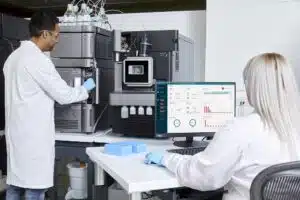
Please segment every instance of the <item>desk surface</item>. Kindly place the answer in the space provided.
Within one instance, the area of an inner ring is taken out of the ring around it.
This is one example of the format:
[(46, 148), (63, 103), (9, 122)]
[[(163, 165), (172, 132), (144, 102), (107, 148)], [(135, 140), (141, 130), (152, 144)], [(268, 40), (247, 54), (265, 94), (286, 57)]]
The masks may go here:
[(56, 141), (75, 142), (87, 142), (106, 143), (110, 143), (124, 141), (132, 140), (144, 142), (148, 144), (156, 144), (163, 143), (167, 141), (169, 141), (170, 144), (171, 139), (164, 139), (144, 138), (138, 138), (126, 137), (119, 134), (110, 133), (110, 131), (100, 131), (102, 132), (98, 132), (91, 134), (71, 133), (56, 133), (55, 138)]
[[(144, 164), (145, 153), (121, 157), (117, 156), (108, 155), (103, 153), (104, 147), (97, 147), (95, 148), (87, 148), (86, 152), (92, 161), (99, 166), (111, 176), (129, 193), (140, 192), (144, 192), (154, 190), (159, 190), (164, 189), (181, 187), (176, 178), (175, 175), (170, 172), (165, 168), (152, 165), (148, 165)], [(164, 141), (158, 141), (154, 144), (147, 143), (147, 151), (164, 151), (167, 149), (175, 148), (170, 140), (166, 140)]]
[[(55, 135), (55, 139), (56, 141), (69, 142), (88, 142), (93, 143), (91, 142), (100, 143), (110, 143), (124, 141), (132, 140), (144, 142), (152, 144), (155, 144), (161, 142), (168, 141), (170, 140), (162, 139), (161, 140), (150, 138), (135, 138), (125, 137), (119, 134), (112, 134), (110, 129), (106, 131), (100, 131), (92, 134), (74, 133), (65, 133), (57, 132)], [(4, 135), (4, 130), (0, 130), (0, 137)]]
[(55, 140), (58, 141), (75, 142), (96, 142), (97, 138), (103, 138), (108, 133), (105, 131), (100, 131), (102, 132), (91, 133), (93, 134), (75, 133), (64, 133), (56, 132), (55, 136)]

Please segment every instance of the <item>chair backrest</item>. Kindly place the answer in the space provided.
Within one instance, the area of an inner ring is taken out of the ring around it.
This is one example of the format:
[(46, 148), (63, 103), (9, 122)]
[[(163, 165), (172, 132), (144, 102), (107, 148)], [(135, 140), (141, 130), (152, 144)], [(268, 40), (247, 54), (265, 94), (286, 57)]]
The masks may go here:
[(300, 200), (300, 161), (295, 161), (297, 162), (292, 162), (279, 164), (271, 166), (265, 169), (258, 174), (253, 181), (251, 185), (250, 192), (250, 200)]

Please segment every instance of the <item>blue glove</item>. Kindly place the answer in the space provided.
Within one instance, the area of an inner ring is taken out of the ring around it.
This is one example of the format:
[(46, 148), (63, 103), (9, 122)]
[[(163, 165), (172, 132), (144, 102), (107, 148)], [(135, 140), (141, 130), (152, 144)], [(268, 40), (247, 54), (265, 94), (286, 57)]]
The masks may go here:
[(84, 82), (83, 87), (84, 87), (89, 91), (95, 88), (95, 83), (93, 79), (91, 78), (88, 79)]
[(152, 152), (148, 153), (145, 157), (144, 163), (147, 164), (155, 164), (161, 166), (163, 166), (162, 162), (163, 156), (161, 153), (157, 153)]

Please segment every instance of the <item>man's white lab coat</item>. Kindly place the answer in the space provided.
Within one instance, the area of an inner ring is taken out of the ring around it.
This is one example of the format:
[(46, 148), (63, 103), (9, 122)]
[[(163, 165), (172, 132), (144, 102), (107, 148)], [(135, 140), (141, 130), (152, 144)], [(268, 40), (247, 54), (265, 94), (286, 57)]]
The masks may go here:
[[(260, 118), (257, 114), (254, 113), (242, 118), (237, 118), (233, 123), (229, 125), (222, 131), (216, 133), (215, 137), (204, 151), (192, 156), (184, 156), (173, 154), (169, 154), (165, 155), (162, 162), (170, 170), (175, 173), (180, 183), (185, 186), (198, 190), (207, 191), (222, 188), (224, 184), (229, 193), (224, 194), (224, 200), (250, 200), (250, 194), (249, 192), (251, 184), (255, 176), (266, 167), (279, 163), (292, 161), (288, 150), (287, 145), (281, 143), (277, 135), (273, 130), (269, 130), (265, 128)], [(296, 152), (300, 155), (300, 150)]]
[(58, 73), (49, 57), (44, 54), (32, 41), (24, 41), (19, 48), (14, 51), (8, 58), (4, 65), (5, 87), (5, 132), (7, 144), (8, 161), (7, 178), (7, 184), (26, 188), (41, 189), (48, 188), (53, 186), (55, 147), (54, 103), (56, 101), (61, 104), (68, 104), (84, 100), (88, 98), (88, 91), (82, 86), (74, 88), (68, 86)]

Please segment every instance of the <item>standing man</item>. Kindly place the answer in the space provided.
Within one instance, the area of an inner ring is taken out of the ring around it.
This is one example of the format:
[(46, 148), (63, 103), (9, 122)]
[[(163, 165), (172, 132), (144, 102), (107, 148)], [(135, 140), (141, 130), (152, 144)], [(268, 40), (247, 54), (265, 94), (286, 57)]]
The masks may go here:
[(8, 189), (6, 199), (9, 200), (20, 200), (20, 190), (25, 189), (25, 200), (44, 200), (45, 191), (53, 185), (55, 149), (54, 101), (56, 101), (61, 104), (68, 104), (88, 99), (88, 91), (94, 88), (96, 83), (91, 79), (87, 80), (82, 86), (73, 88), (67, 85), (57, 72), (50, 58), (43, 53), (53, 49), (59, 38), (59, 20), (53, 13), (44, 11), (39, 11), (32, 16), (29, 26), (29, 31), (31, 36), (31, 40), (22, 42), (20, 47), (13, 52), (8, 58), (4, 65), (5, 87), (5, 131), (8, 157), (7, 180)]

